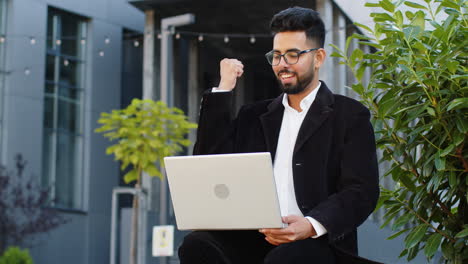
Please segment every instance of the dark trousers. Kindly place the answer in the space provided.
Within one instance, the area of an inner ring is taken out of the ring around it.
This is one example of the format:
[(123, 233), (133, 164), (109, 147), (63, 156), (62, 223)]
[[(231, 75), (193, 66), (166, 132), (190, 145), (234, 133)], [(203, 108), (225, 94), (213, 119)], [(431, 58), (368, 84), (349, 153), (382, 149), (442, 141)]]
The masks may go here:
[(335, 258), (326, 238), (307, 239), (277, 246), (271, 245), (264, 239), (264, 235), (256, 231), (195, 231), (186, 236), (182, 244), (179, 249), (179, 258), (181, 264), (277, 264), (295, 264), (302, 263), (331, 264), (335, 264)]

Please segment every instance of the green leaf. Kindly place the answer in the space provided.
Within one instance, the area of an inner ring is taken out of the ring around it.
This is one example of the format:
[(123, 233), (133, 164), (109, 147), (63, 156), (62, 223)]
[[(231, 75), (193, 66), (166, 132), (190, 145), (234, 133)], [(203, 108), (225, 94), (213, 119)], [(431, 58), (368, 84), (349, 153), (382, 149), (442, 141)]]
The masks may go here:
[(455, 235), (456, 238), (460, 238), (467, 237), (468, 235), (468, 229), (466, 226), (465, 229), (461, 231)]
[(443, 150), (440, 154), (440, 157), (444, 157), (449, 154), (454, 150), (455, 146), (455, 144), (452, 144), (450, 145)]
[(373, 33), (373, 30), (367, 26), (363, 24), (356, 22), (354, 22), (354, 26), (355, 24), (356, 26), (366, 30), (371, 33)]
[(405, 248), (409, 249), (413, 247), (419, 242), (421, 241), (421, 240), (424, 236), (428, 228), (426, 224), (422, 224), (412, 230), (406, 238), (405, 241)]
[(138, 173), (136, 169), (134, 169), (130, 171), (124, 175), (124, 180), (126, 184), (127, 182), (127, 184), (138, 179)]
[(388, 0), (381, 0), (380, 3), (381, 7), (385, 10), (391, 13), (393, 13), (395, 9), (395, 5), (391, 2)]
[(443, 158), (440, 157), (440, 153), (435, 159), (435, 166), (438, 171), (446, 170), (445, 169), (445, 165), (446, 161), (445, 158), (441, 157)]
[(364, 6), (367, 7), (381, 7), (380, 4), (381, 3), (372, 3), (366, 2)]
[(442, 1), (441, 5), (447, 7), (455, 9), (455, 10), (459, 10), (460, 8), (460, 6), (458, 4), (451, 1), (443, 0), (445, 1)]
[(404, 27), (403, 32), (407, 40), (410, 41), (419, 35), (421, 31), (421, 28), (417, 26), (409, 26), (405, 28)]
[(410, 7), (418, 9), (422, 9), (426, 10), (428, 9), (424, 6), (414, 2), (409, 1), (405, 1), (404, 4)]
[(387, 240), (391, 240), (401, 235), (409, 230), (410, 229), (404, 229), (400, 231), (393, 234), (387, 238)]
[(448, 105), (447, 111), (456, 110), (454, 109), (468, 108), (468, 98), (466, 97), (462, 98), (458, 98), (451, 101)]
[(467, 133), (468, 131), (468, 119), (464, 118), (460, 116), (456, 116), (456, 120), (455, 120), (457, 128), (461, 133)]
[(443, 236), (438, 233), (433, 233), (428, 239), (424, 248), (424, 252), (427, 257), (432, 257), (438, 249), (442, 240)]
[(431, 107), (427, 107), (426, 110), (428, 113), (430, 115), (434, 117), (436, 116), (434, 109), (434, 108)]
[(402, 173), (399, 179), (402, 184), (411, 191), (414, 192), (416, 189), (416, 187), (411, 177), (413, 175), (409, 175), (406, 173)]
[(410, 223), (409, 222), (413, 217), (414, 216), (410, 213), (405, 213), (405, 214), (399, 217), (395, 222), (392, 227), (392, 230), (398, 230), (398, 229), (406, 224)]

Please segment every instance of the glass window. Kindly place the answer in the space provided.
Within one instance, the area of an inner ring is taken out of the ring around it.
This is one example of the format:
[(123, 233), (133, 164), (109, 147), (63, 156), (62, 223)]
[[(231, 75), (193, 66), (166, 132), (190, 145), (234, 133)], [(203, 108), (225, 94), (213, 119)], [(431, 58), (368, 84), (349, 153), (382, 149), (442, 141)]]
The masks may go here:
[(43, 125), (44, 129), (43, 148), (43, 162), (42, 181), (45, 186), (50, 188), (53, 206), (72, 209), (82, 209), (82, 147), (83, 138), (82, 123), (84, 80), (85, 55), (86, 42), (82, 41), (86, 36), (86, 20), (79, 16), (53, 8), (49, 8), (47, 26), (47, 54), (45, 59), (46, 71), (45, 75), (46, 79), (44, 91), (44, 116)]

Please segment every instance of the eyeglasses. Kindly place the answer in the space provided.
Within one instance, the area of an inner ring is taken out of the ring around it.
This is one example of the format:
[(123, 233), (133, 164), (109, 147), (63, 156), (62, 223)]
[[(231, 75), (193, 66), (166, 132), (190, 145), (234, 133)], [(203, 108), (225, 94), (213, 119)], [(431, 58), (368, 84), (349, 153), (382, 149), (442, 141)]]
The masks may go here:
[(309, 49), (301, 51), (287, 51), (286, 53), (282, 54), (273, 50), (265, 54), (265, 56), (270, 65), (275, 66), (276, 66), (280, 63), (281, 59), (281, 57), (283, 57), (285, 62), (290, 65), (296, 64), (299, 60), (300, 55), (309, 52), (314, 51), (319, 49), (321, 48), (311, 48), (313, 49)]

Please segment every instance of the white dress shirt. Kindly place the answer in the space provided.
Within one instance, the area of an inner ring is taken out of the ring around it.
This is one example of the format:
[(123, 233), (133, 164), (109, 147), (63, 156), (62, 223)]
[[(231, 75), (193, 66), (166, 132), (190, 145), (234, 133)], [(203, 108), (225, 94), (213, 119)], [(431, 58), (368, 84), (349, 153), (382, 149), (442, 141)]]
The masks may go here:
[[(285, 109), (278, 141), (275, 159), (273, 166), (274, 175), (275, 179), (280, 206), (281, 214), (283, 216), (294, 215), (303, 216), (303, 215), (298, 206), (296, 199), (293, 180), (292, 161), (293, 151), (296, 141), (298, 133), (304, 119), (304, 118), (315, 99), (321, 84), (319, 81), (319, 85), (308, 95), (301, 101), (300, 106), (303, 111), (299, 112), (289, 106), (287, 94), (284, 94), (283, 103)], [(327, 233), (327, 231), (323, 225), (311, 217), (306, 217), (312, 225), (315, 230), (316, 234), (313, 238), (317, 238)], [(226, 91), (218, 89), (214, 87), (211, 92), (226, 92)]]
[[(297, 111), (289, 105), (287, 96), (285, 93), (282, 102), (285, 108), (280, 132), (277, 147), (275, 159), (273, 167), (275, 179), (280, 206), (282, 216), (294, 215), (303, 216), (303, 215), (298, 206), (296, 199), (294, 187), (292, 164), (293, 152), (299, 130), (308, 111), (315, 99), (321, 84), (319, 81), (319, 85), (308, 95), (300, 102), (301, 113)], [(315, 229), (316, 234), (313, 238), (319, 237), (327, 233), (327, 230), (317, 221), (311, 217), (306, 217)]]

